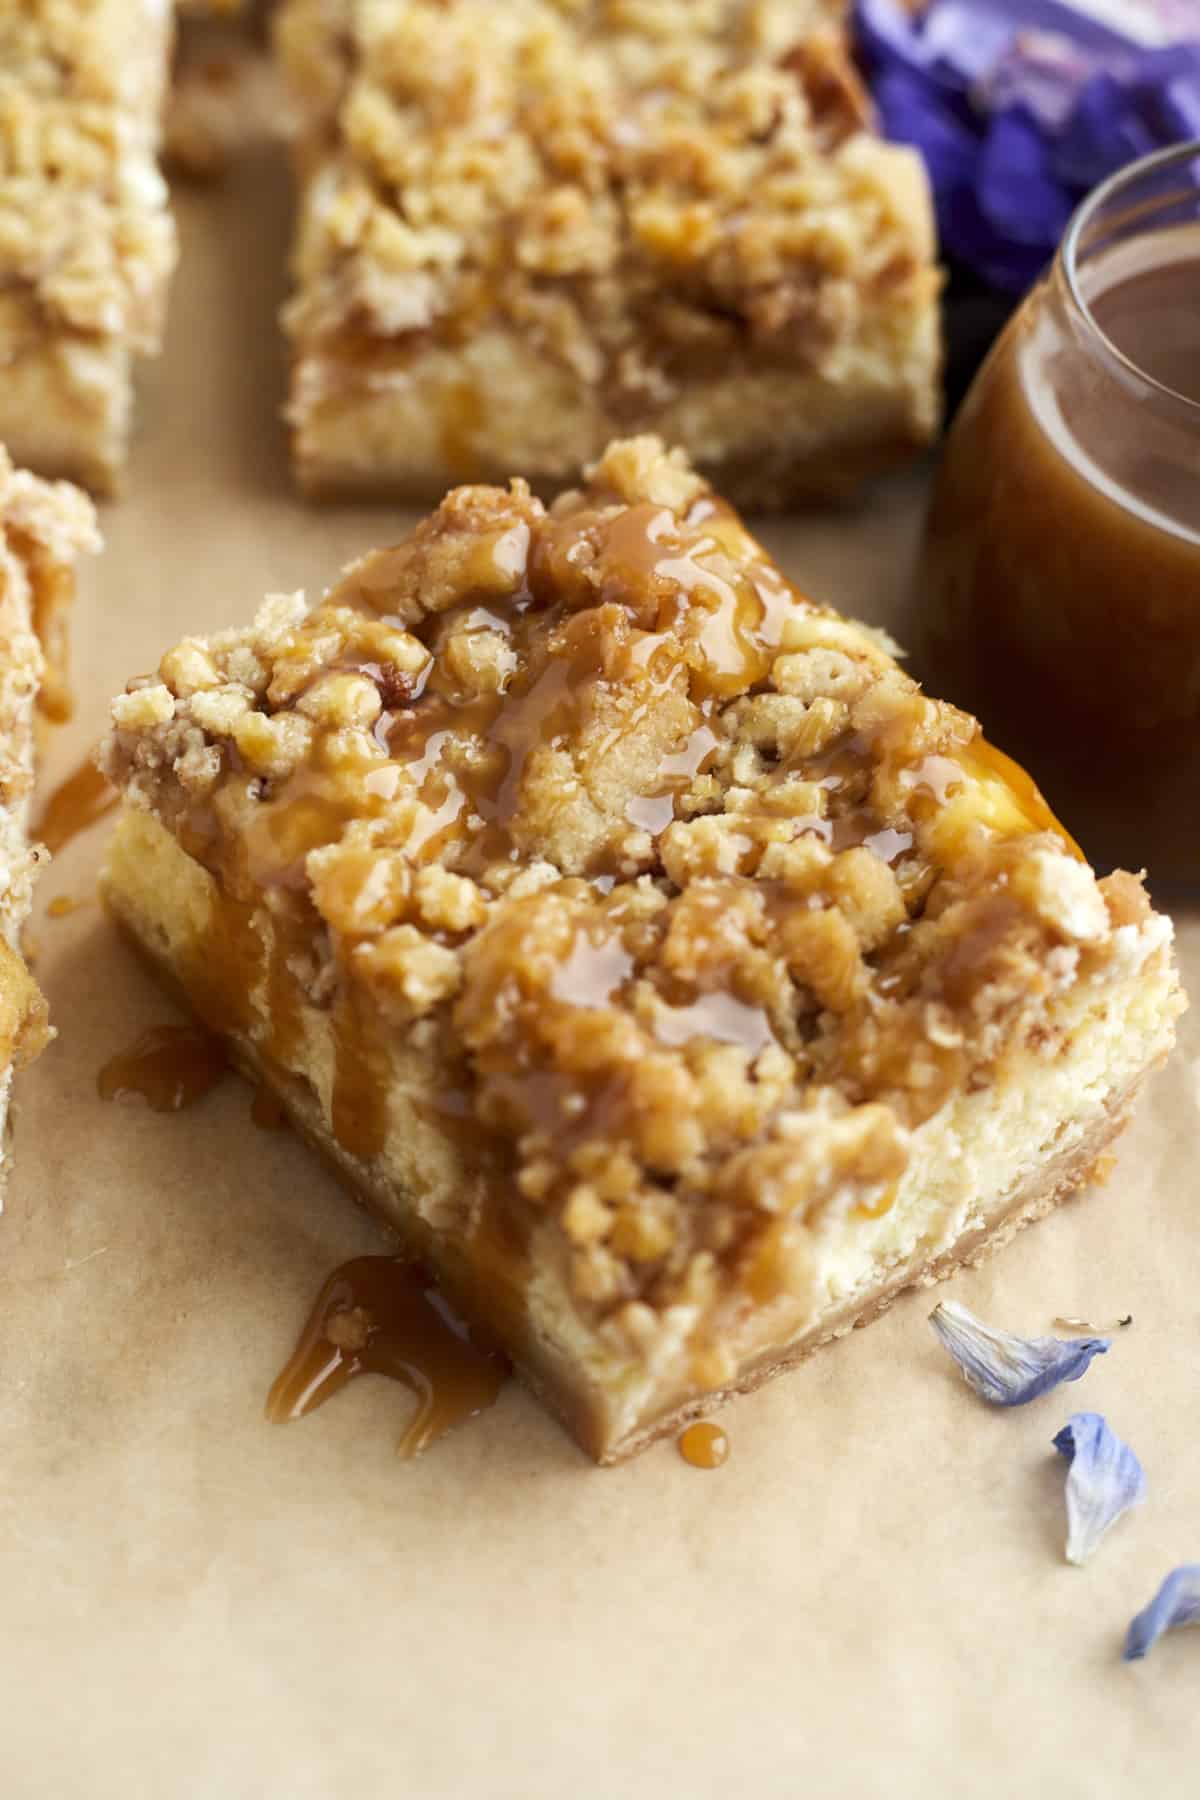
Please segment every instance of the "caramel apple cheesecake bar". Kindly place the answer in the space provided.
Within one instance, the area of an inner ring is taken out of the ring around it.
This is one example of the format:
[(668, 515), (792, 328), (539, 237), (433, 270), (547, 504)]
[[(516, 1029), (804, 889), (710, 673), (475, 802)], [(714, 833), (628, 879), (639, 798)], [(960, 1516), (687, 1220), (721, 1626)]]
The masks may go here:
[(937, 291), (930, 198), (919, 157), (877, 137), (831, 0), (376, 0), (286, 0), (276, 15), (276, 44), (301, 123), (297, 154), (301, 191), (292, 298), (284, 313), (292, 359), (289, 417), (299, 482), (312, 493), (377, 491), (430, 501), (453, 482), (501, 480), (520, 467), (538, 492), (563, 486), (617, 433), (652, 429), (683, 446), (731, 497), (762, 507), (841, 491), (930, 438), (938, 416)]
[(971, 1261), (1082, 1184), (1102, 1160), (1148, 1070), (1166, 1054), (1181, 1001), (1167, 919), (1153, 912), (1136, 876), (1096, 878), (1026, 775), (985, 741), (972, 717), (922, 695), (880, 634), (812, 602), (790, 582), (682, 455), (645, 436), (610, 445), (581, 488), (544, 507), (526, 485), (460, 487), (398, 545), (363, 556), (314, 607), (297, 594), (269, 599), (251, 628), (186, 640), (117, 700), (101, 763), (126, 798), (104, 879), (110, 910), (154, 963), (451, 1295), (504, 1344), (519, 1370), (596, 1459), (613, 1461), (878, 1312), (898, 1291)]
[(158, 350), (166, 286), (176, 250), (164, 185), (156, 164), (159, 117), (171, 40), (172, 10), (169, 0), (0, 0), (0, 436), (17, 460), (48, 474), (69, 475), (104, 493), (112, 489), (125, 459), (132, 404), (134, 358)]
[(47, 667), (38, 632), (45, 631), (53, 644), (61, 637), (62, 613), (74, 590), (76, 560), (81, 551), (99, 549), (93, 510), (85, 496), (65, 483), (49, 484), (15, 468), (0, 445), (0, 1146), (0, 1199), (7, 1168), (8, 1109), (14, 1069), (38, 1054), (48, 1037), (46, 1004), (22, 956), (19, 937), (30, 908), (33, 876), (42, 854), (27, 841), (28, 815), (34, 780), (35, 717)]

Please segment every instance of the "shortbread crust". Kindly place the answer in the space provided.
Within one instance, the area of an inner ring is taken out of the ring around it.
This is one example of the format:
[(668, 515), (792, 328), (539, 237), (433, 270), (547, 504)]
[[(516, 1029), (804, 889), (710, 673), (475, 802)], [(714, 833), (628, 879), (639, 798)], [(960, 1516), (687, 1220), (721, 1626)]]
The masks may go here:
[(250, 630), (186, 641), (117, 702), (103, 764), (128, 801), (105, 878), (110, 906), (132, 935), (416, 1256), (504, 1341), (519, 1368), (598, 1460), (611, 1460), (878, 1310), (899, 1287), (933, 1278), (1075, 1188), (1101, 1156), (1147, 1070), (1166, 1053), (1180, 1001), (1169, 931), (1131, 875), (1096, 880), (1027, 777), (984, 742), (972, 718), (920, 694), (878, 635), (804, 599), (680, 456), (641, 438), (610, 447), (584, 490), (545, 509), (526, 487), (459, 489), (400, 545), (364, 557), (312, 611), (296, 596), (272, 600)]

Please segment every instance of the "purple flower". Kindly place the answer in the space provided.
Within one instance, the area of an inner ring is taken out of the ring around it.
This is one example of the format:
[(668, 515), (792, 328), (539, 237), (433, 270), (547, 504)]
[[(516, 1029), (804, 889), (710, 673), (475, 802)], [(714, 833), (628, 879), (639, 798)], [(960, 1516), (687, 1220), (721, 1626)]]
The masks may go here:
[(1130, 1661), (1142, 1659), (1162, 1634), (1177, 1627), (1200, 1622), (1200, 1564), (1179, 1566), (1167, 1576), (1149, 1605), (1135, 1617), (1129, 1626), (1123, 1652), (1123, 1660)]
[(895, 0), (856, 0), (854, 16), (859, 48), (886, 135), (921, 151), (929, 169), (944, 252), (1005, 292), (1020, 293), (1050, 260), (1069, 215), (1085, 192), (1120, 166), (1154, 149), (1200, 134), (1200, 22), (1195, 11), (1163, 0), (1146, 0), (1125, 29), (1103, 23), (1068, 0), (1027, 0), (1017, 9), (1007, 0), (931, 0), (916, 14)]
[(1153, 131), (1133, 112), (1125, 107), (1122, 85), (1111, 73), (1100, 71), (1085, 83), (1059, 137), (1055, 149), (1055, 166), (1062, 180), (1073, 189), (1086, 189), (1096, 184), (1111, 170), (1152, 151), (1157, 140)]
[(934, 1331), (958, 1365), (968, 1383), (985, 1401), (998, 1406), (1023, 1405), (1065, 1382), (1080, 1379), (1096, 1355), (1107, 1352), (1111, 1339), (1099, 1337), (1056, 1338), (1052, 1337), (1024, 1338), (986, 1325), (957, 1302), (949, 1300), (939, 1304), (929, 1318)]
[(1145, 1474), (1134, 1452), (1114, 1434), (1101, 1414), (1084, 1412), (1073, 1415), (1053, 1439), (1054, 1448), (1070, 1463), (1065, 1488), (1068, 1519), (1067, 1560), (1080, 1567), (1087, 1562), (1110, 1527), (1129, 1509), (1145, 1500)]
[(1073, 211), (1070, 195), (1054, 176), (1047, 145), (1031, 112), (1019, 102), (994, 116), (982, 147), (977, 167), (976, 192), (982, 214), (995, 234), (1016, 246), (1028, 245), (1040, 251), (1047, 242), (1056, 243)]

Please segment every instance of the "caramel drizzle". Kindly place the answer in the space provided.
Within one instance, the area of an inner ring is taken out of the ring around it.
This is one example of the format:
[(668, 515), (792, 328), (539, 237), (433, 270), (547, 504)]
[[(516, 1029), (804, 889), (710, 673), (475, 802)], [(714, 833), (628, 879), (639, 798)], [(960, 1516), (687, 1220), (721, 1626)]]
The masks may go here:
[(278, 1424), (306, 1416), (363, 1373), (378, 1373), (401, 1383), (417, 1398), (417, 1411), (398, 1441), (397, 1452), (403, 1459), (415, 1456), (452, 1429), (493, 1405), (507, 1376), (507, 1365), (500, 1356), (477, 1348), (439, 1294), (423, 1291), (409, 1266), (395, 1257), (367, 1256), (346, 1262), (325, 1281), (291, 1357), (271, 1388), (266, 1405), (266, 1418)]
[[(720, 741), (709, 722), (716, 705), (767, 675), (786, 614), (804, 601), (764, 565), (746, 572), (722, 546), (718, 530), (687, 543), (671, 511), (644, 504), (603, 522), (605, 580), (593, 606), (572, 614), (556, 595), (573, 548), (595, 514), (546, 521), (524, 592), (500, 611), (469, 602), (426, 619), (415, 630), (430, 644), (430, 662), (397, 703), (384, 707), (374, 734), (396, 768), (365, 763), (351, 809), (368, 817), (395, 798), (402, 778), (434, 816), (416, 824), (403, 848), (414, 863), (446, 862), (469, 875), (520, 852), (512, 837), (529, 757), (539, 748), (570, 739), (587, 691), (599, 684), (638, 682), (645, 692), (643, 712), (684, 675), (699, 718), (686, 743), (662, 762), (660, 800), (681, 788)], [(306, 853), (339, 837), (350, 817), (343, 785), (314, 766), (292, 776), (261, 805), (245, 852), (245, 873), (252, 884), (303, 889)], [(463, 697), (437, 653), (449, 635), (463, 631), (500, 630), (518, 653), (518, 670), (503, 691)], [(328, 603), (356, 604), (385, 614), (386, 584), (372, 572), (356, 568)], [(596, 627), (596, 609), (619, 605), (630, 628), (616, 649)], [(446, 763), (445, 748), (473, 736), (481, 752), (471, 766)], [(702, 516), (739, 530), (731, 513), (711, 502)], [(656, 651), (668, 650), (666, 673), (655, 673)], [(372, 664), (355, 669), (386, 685)], [(594, 755), (599, 762), (614, 744), (601, 742)], [(681, 642), (687, 651), (686, 669), (678, 662)]]
[(69, 677), (69, 612), (75, 596), (76, 578), (74, 567), (60, 562), (47, 546), (19, 531), (13, 534), (18, 553), (27, 564), (30, 573), (33, 629), (42, 647), (44, 668), (36, 705), (44, 717), (54, 724), (64, 723), (73, 716), (74, 704)]
[(38, 815), (31, 832), (33, 839), (43, 843), (55, 855), (77, 835), (103, 818), (117, 806), (120, 797), (90, 760), (83, 764), (51, 792)]
[(382, 1030), (373, 1001), (354, 981), (343, 979), (334, 1002), (333, 1019), (336, 1051), (331, 1106), (331, 1125), (339, 1145), (364, 1162), (380, 1154), (386, 1145), (388, 1130), (388, 1060), (376, 1047)]
[[(664, 676), (655, 672), (655, 654), (686, 628), (692, 645), (686, 679), (697, 697), (699, 723), (660, 769), (662, 824), (678, 791), (720, 742), (708, 718), (716, 702), (766, 673), (787, 612), (797, 604), (796, 592), (763, 567), (748, 578), (719, 542), (733, 516), (713, 501), (699, 502), (688, 524), (714, 527), (690, 544), (680, 544), (678, 523), (667, 509), (645, 505), (608, 521), (607, 582), (600, 604), (620, 603), (631, 615), (631, 639), (615, 654), (588, 614), (571, 615), (553, 598), (561, 585), (554, 559), (566, 561), (590, 515), (548, 524), (524, 593), (499, 611), (470, 602), (423, 622), (431, 643), (430, 663), (410, 687), (405, 704), (384, 709), (375, 738), (394, 759), (390, 767), (365, 766), (354, 806), (368, 814), (394, 797), (402, 773), (435, 815), (417, 826), (404, 848), (414, 862), (446, 861), (469, 872), (516, 852), (511, 835), (530, 754), (572, 732), (582, 689), (603, 681), (641, 680), (649, 708), (680, 673), (673, 655)], [(293, 776), (256, 808), (255, 822), (231, 874), (233, 890), (286, 890), (267, 911), (272, 947), (266, 964), (254, 906), (222, 883), (215, 896), (207, 947), (193, 974), (198, 1010), (214, 1027), (249, 1031), (269, 1066), (285, 1073), (295, 1062), (304, 1031), (298, 981), (288, 965), (289, 948), (301, 952), (316, 922), (309, 912), (303, 863), (309, 851), (340, 836), (347, 822), (346, 800), (316, 766)], [(331, 1108), (333, 1132), (342, 1146), (364, 1161), (382, 1152), (388, 1132), (388, 1068), (370, 1047), (378, 1031), (370, 999), (353, 982), (343, 981), (333, 1012), (336, 1052)], [(501, 630), (518, 649), (519, 669), (507, 692), (462, 699), (436, 650), (450, 632)], [(721, 1026), (718, 997), (706, 997), (674, 1022), (690, 1036), (711, 1028), (730, 1041), (766, 1042), (770, 1030), (731, 997)], [(206, 815), (186, 821), (180, 833), (189, 852), (208, 865), (217, 846), (216, 821)], [(360, 568), (339, 598), (383, 613), (387, 584)], [(476, 768), (446, 765), (443, 747), (465, 731), (486, 751)], [(556, 622), (563, 626), (564, 646), (540, 660), (529, 651)], [(265, 1028), (251, 998), (265, 978)], [(524, 561), (526, 542), (513, 543), (514, 567)], [(470, 1121), (447, 1121), (447, 1128), (471, 1133)]]
[[(657, 1041), (676, 1048), (699, 1038), (738, 1045), (754, 1056), (776, 1037), (765, 1009), (745, 1002), (726, 989), (717, 989), (679, 1006), (661, 1001), (654, 1011), (650, 1028)], [(625, 949), (610, 920), (602, 918), (577, 930), (570, 950), (556, 972), (549, 988), (550, 999), (573, 1007), (596, 1008), (611, 1007), (638, 971), (634, 957)]]
[(110, 1101), (137, 1097), (154, 1111), (167, 1114), (179, 1111), (203, 1098), (220, 1080), (227, 1066), (224, 1051), (217, 1037), (194, 1027), (168, 1025), (152, 1027), (142, 1034), (129, 1049), (112, 1058), (99, 1072), (96, 1087), (101, 1098)]
[(762, 1007), (748, 1004), (727, 990), (719, 989), (702, 995), (686, 1005), (675, 1007), (662, 1006), (656, 1014), (653, 1027), (655, 1038), (669, 1046), (678, 1047), (699, 1038), (741, 1046), (752, 1058), (776, 1039), (768, 1015)]

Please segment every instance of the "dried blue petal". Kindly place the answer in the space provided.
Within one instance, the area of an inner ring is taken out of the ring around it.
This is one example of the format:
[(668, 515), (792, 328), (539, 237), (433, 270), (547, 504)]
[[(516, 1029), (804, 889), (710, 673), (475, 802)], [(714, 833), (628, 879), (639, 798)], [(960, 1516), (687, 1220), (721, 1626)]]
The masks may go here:
[(856, 0), (854, 15), (858, 46), (886, 135), (920, 150), (929, 167), (943, 250), (997, 289), (1019, 293), (1048, 263), (1069, 213), (1087, 191), (1122, 165), (1156, 149), (1200, 135), (1200, 17), (1194, 0), (1145, 0), (1121, 13), (1119, 23), (1099, 19), (1078, 0), (939, 0), (914, 8), (895, 0)]
[(1200, 137), (1200, 41), (1171, 52), (1161, 52), (1143, 60), (1141, 67), (1143, 80), (1151, 90), (1151, 98), (1157, 113), (1156, 123), (1158, 136), (1169, 141), (1172, 137), (1184, 142)]
[(1024, 106), (1016, 104), (994, 117), (987, 134), (976, 183), (980, 207), (992, 228), (1013, 243), (1039, 247), (1048, 259), (1071, 215), (1073, 202), (1070, 192), (1052, 177), (1046, 145), (1034, 119)]
[(1142, 1659), (1162, 1634), (1175, 1628), (1200, 1622), (1200, 1564), (1179, 1566), (1167, 1576), (1149, 1605), (1133, 1619), (1128, 1629), (1123, 1654), (1125, 1662)]
[(897, 0), (859, 0), (855, 13), (855, 23), (859, 48), (871, 61), (887, 65), (897, 62), (922, 69), (927, 61), (914, 21)]
[(1107, 1531), (1126, 1511), (1145, 1500), (1146, 1484), (1145, 1474), (1134, 1452), (1116, 1436), (1100, 1413), (1083, 1412), (1074, 1414), (1052, 1440), (1055, 1448), (1069, 1463), (1065, 1489), (1068, 1519), (1067, 1560), (1080, 1567), (1088, 1561)]
[(1086, 1371), (1094, 1356), (1108, 1351), (1111, 1339), (1100, 1337), (1085, 1337), (1066, 1340), (1052, 1337), (1024, 1338), (986, 1325), (957, 1302), (950, 1300), (940, 1303), (929, 1317), (934, 1331), (959, 1366), (967, 1382), (985, 1400), (1000, 1407), (1025, 1404), (1064, 1382), (1078, 1380)]
[(984, 77), (1012, 38), (1012, 20), (999, 9), (980, 4), (978, 0), (940, 0), (940, 4), (930, 8), (922, 32), (923, 48), (928, 67), (946, 82), (958, 82), (969, 85)]

